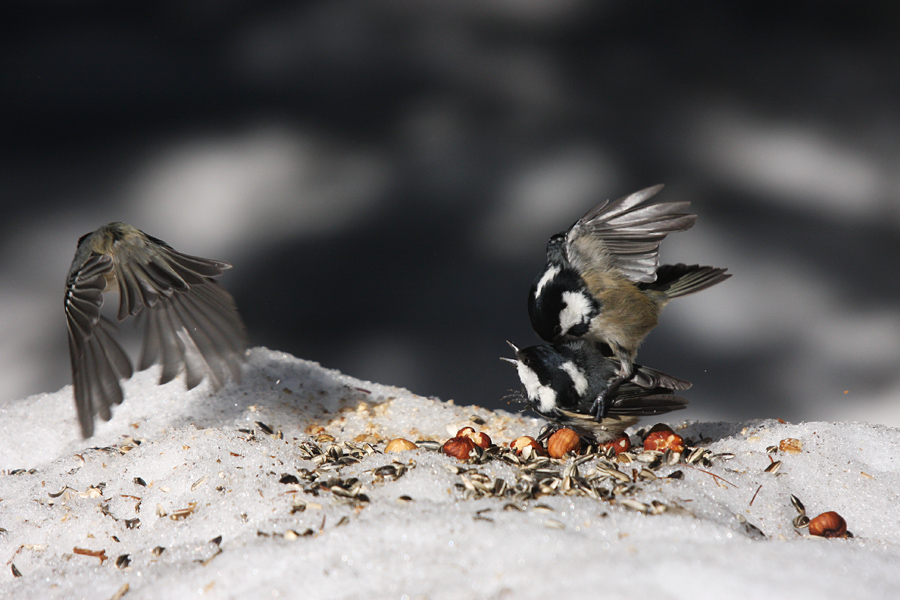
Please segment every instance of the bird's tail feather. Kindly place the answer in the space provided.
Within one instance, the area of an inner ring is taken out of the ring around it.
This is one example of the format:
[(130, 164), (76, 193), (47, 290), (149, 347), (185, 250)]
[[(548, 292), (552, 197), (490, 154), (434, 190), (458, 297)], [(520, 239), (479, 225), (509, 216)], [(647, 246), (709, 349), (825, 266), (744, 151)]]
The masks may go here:
[(640, 288), (649, 291), (654, 291), (664, 294), (666, 299), (670, 299), (687, 295), (706, 289), (723, 281), (731, 276), (725, 268), (695, 265), (687, 265), (681, 263), (673, 265), (663, 265), (658, 268), (656, 282), (638, 284)]
[(626, 388), (627, 384), (623, 384), (619, 394), (609, 408), (608, 414), (613, 415), (646, 416), (662, 414), (685, 408), (687, 404), (687, 399), (671, 394), (664, 388), (660, 388), (660, 393), (646, 394), (646, 390), (642, 390), (640, 395), (630, 396)]

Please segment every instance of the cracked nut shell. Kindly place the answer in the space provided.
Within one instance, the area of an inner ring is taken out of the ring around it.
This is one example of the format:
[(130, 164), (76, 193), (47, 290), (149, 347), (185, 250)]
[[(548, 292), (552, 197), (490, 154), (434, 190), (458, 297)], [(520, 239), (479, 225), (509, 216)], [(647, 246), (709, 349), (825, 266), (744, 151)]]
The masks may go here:
[(492, 444), (491, 438), (485, 433), (481, 432), (477, 432), (471, 427), (464, 427), (457, 432), (456, 437), (466, 437), (473, 441), (474, 444), (484, 449), (489, 448)]
[(534, 452), (543, 453), (544, 449), (532, 436), (520, 436), (508, 444), (514, 449), (517, 455), (522, 455), (525, 448), (530, 447)]
[(645, 439), (643, 445), (644, 451), (664, 451), (670, 449), (674, 452), (682, 452), (684, 449), (684, 442), (682, 437), (670, 430), (661, 429), (656, 431), (651, 431)]
[(601, 448), (612, 448), (615, 454), (618, 455), (631, 449), (631, 441), (628, 435), (623, 435), (618, 438), (610, 442), (600, 445)]
[(779, 441), (779, 449), (783, 452), (790, 454), (798, 454), (802, 452), (802, 443), (799, 439), (793, 438), (786, 438)]

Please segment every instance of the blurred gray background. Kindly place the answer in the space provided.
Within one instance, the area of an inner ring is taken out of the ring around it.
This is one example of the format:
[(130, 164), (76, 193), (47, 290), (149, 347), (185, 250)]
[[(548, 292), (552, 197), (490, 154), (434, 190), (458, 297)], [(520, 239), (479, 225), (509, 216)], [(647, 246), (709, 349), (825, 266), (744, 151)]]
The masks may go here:
[(598, 202), (662, 182), (662, 200), (690, 200), (700, 217), (695, 228), (665, 241), (662, 260), (727, 266), (735, 277), (709, 291), (672, 302), (638, 360), (694, 382), (686, 417), (710, 419), (865, 420), (900, 426), (900, 4), (827, 1), (810, 5), (755, 0), (722, 3), (571, 0), (332, 0), (320, 2), (176, 1), (147, 2), (6, 0), (0, 10), (0, 229), (0, 403), (65, 386), (70, 379), (62, 304), (65, 275), (79, 236), (111, 220), (126, 221), (186, 252), (233, 262), (224, 284), (235, 293), (254, 344), (286, 351), (357, 376), (462, 403), (517, 409), (500, 398), (519, 385), (513, 369), (499, 360), (509, 339), (522, 346), (538, 342), (527, 319), (526, 294), (543, 261), (545, 241)]

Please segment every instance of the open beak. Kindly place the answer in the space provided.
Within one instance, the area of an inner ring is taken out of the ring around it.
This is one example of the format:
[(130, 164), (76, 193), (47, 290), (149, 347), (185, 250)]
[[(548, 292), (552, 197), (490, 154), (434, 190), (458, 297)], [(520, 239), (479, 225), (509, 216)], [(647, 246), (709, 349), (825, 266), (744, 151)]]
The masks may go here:
[[(510, 358), (505, 357), (501, 357), (499, 359), (514, 365), (518, 365), (518, 360)], [(519, 349), (516, 345), (511, 342), (507, 340), (507, 344), (511, 347), (518, 357)]]

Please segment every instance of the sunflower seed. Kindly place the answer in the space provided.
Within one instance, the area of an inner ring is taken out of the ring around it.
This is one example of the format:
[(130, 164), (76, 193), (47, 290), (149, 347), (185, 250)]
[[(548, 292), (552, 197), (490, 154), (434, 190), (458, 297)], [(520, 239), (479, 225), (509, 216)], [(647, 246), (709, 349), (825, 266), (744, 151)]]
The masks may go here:
[(631, 478), (626, 474), (616, 469), (608, 468), (599, 465), (595, 468), (598, 473), (617, 480), (621, 482), (630, 482)]
[(792, 526), (799, 529), (808, 527), (810, 522), (810, 518), (804, 514), (800, 514), (792, 520)]
[(638, 462), (648, 463), (652, 463), (657, 460), (662, 456), (662, 452), (655, 450), (646, 450), (639, 453), (635, 458)]
[(651, 501), (650, 512), (651, 514), (658, 515), (667, 512), (669, 507), (665, 504), (656, 500)]
[(616, 500), (618, 504), (623, 506), (626, 508), (640, 512), (645, 513), (649, 512), (649, 506), (641, 502), (632, 499), (626, 498)]
[(657, 479), (657, 475), (652, 471), (646, 468), (644, 468), (638, 473), (638, 477), (643, 480), (649, 481), (653, 481)]
[(693, 448), (688, 454), (685, 460), (686, 464), (694, 464), (710, 453), (709, 449), (705, 448)]
[(426, 450), (433, 451), (440, 451), (442, 447), (442, 444), (436, 441), (430, 440), (419, 440), (415, 442), (417, 446)]
[(543, 523), (544, 526), (553, 529), (564, 529), (565, 525), (560, 520), (552, 519), (546, 519)]
[(782, 465), (782, 461), (775, 461), (768, 465), (764, 471), (764, 472), (768, 473), (777, 474), (780, 469)]

